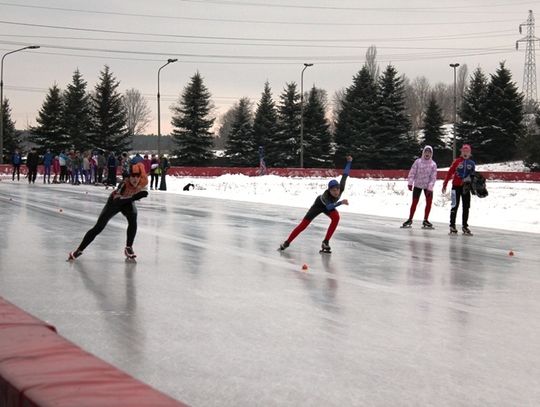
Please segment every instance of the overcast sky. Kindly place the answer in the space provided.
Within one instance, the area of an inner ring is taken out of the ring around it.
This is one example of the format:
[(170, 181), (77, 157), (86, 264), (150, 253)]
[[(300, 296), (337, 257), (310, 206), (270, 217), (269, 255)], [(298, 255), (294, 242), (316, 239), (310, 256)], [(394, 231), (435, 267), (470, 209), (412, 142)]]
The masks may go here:
[(438, 82), (453, 83), (453, 73), (448, 63), (468, 64), (469, 72), (480, 65), (486, 73), (493, 73), (501, 60), (505, 60), (515, 82), (521, 87), (523, 79), (524, 43), (517, 52), (514, 43), (526, 34), (519, 34), (519, 26), (540, 1), (500, 0), (435, 1), (419, 0), (336, 1), (312, 0), (100, 0), (87, 1), (64, 0), (0, 0), (0, 50), (2, 54), (27, 45), (40, 45), (42, 49), (25, 51), (7, 56), (4, 63), (4, 96), (9, 99), (16, 128), (22, 129), (35, 124), (35, 119), (50, 86), (55, 83), (63, 89), (71, 82), (73, 71), (78, 68), (92, 90), (101, 71), (106, 63), (120, 82), (120, 91), (135, 87), (147, 98), (154, 120), (146, 131), (157, 133), (157, 70), (170, 57), (180, 61), (161, 70), (161, 122), (163, 135), (171, 131), (169, 106), (175, 102), (192, 75), (198, 70), (202, 75), (219, 113), (223, 113), (240, 98), (246, 96), (257, 102), (267, 79), (271, 84), (275, 101), (288, 81), (299, 83), (304, 61), (315, 64), (304, 73), (304, 89), (315, 86), (325, 89), (331, 98), (335, 91), (349, 86), (353, 77), (363, 65), (366, 49), (371, 45), (377, 46), (380, 67), (392, 62), (400, 73), (409, 77), (426, 76), (432, 85)]

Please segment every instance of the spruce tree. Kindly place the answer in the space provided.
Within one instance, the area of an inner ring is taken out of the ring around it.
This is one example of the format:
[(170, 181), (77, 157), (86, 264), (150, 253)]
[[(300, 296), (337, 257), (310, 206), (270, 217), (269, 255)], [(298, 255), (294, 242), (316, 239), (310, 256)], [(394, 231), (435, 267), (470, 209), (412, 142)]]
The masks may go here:
[(377, 100), (376, 87), (371, 74), (367, 66), (363, 66), (361, 70), (353, 78), (353, 83), (350, 87), (346, 89), (345, 94), (335, 127), (335, 142), (336, 146), (335, 157), (336, 164), (343, 164), (346, 156), (350, 154), (354, 157), (354, 165), (358, 168), (367, 168), (372, 165), (372, 156), (375, 152), (375, 146), (373, 136), (373, 126), (375, 122), (377, 107)]
[(486, 138), (482, 145), (478, 146), (475, 156), (481, 162), (499, 162), (514, 159), (516, 154), (518, 141), (519, 143), (525, 134), (525, 127), (523, 123), (523, 96), (518, 90), (517, 86), (512, 80), (511, 73), (505, 66), (503, 61), (495, 73), (491, 75), (491, 80), (488, 86), (487, 95), (488, 126), (486, 130)]
[(259, 102), (256, 111), (253, 126), (254, 140), (257, 148), (260, 146), (264, 147), (266, 152), (268, 143), (272, 140), (277, 131), (277, 114), (275, 104), (272, 98), (271, 89), (269, 83), (266, 82)]
[(3, 139), (4, 157), (9, 157), (10, 155), (15, 149), (20, 147), (20, 141), (19, 134), (15, 128), (15, 124), (11, 117), (11, 109), (9, 105), (9, 100), (6, 98), (4, 98), (2, 113), (3, 111), (3, 128), (4, 126)]
[(276, 167), (280, 167), (299, 166), (299, 148), (300, 126), (300, 105), (299, 101), (300, 97), (296, 87), (296, 83), (292, 82), (287, 84), (283, 92), (280, 96), (280, 102), (278, 106), (278, 129), (270, 138), (269, 142), (266, 147), (266, 160), (269, 165)]
[(332, 137), (329, 128), (329, 124), (326, 118), (325, 111), (325, 96), (323, 91), (313, 86), (309, 94), (306, 106), (304, 110), (304, 167), (327, 167), (331, 166), (333, 161), (332, 142)]
[(72, 83), (68, 85), (63, 98), (64, 102), (63, 121), (63, 126), (65, 134), (69, 137), (70, 144), (77, 150), (85, 150), (91, 146), (91, 142), (89, 139), (89, 135), (91, 128), (90, 116), (91, 108), (91, 103), (90, 98), (86, 91), (87, 84), (83, 79), (78, 69), (74, 73), (72, 79)]
[(444, 122), (442, 114), (442, 110), (437, 103), (434, 94), (432, 94), (429, 100), (424, 117), (424, 124), (423, 128), (424, 132), (423, 146), (429, 145), (433, 148), (434, 156), (439, 166), (445, 166), (450, 164), (452, 156), (452, 150), (448, 148), (445, 142), (445, 132), (443, 126)]
[(177, 155), (177, 161), (179, 165), (193, 166), (204, 166), (213, 156), (212, 148), (213, 146), (213, 137), (210, 130), (215, 119), (209, 117), (212, 108), (210, 99), (211, 97), (210, 93), (204, 84), (201, 76), (198, 71), (191, 79), (191, 82), (184, 88), (180, 101), (172, 108), (173, 114), (172, 120), (173, 130), (172, 134), (176, 145), (176, 149), (173, 153)]
[(251, 101), (247, 98), (241, 98), (235, 110), (235, 114), (233, 119), (230, 133), (227, 141), (225, 154), (232, 166), (256, 166), (258, 162), (258, 150), (253, 135), (253, 126), (252, 128), (253, 114), (251, 108)]
[(32, 135), (32, 141), (37, 144), (42, 153), (49, 147), (53, 153), (59, 153), (67, 149), (71, 146), (70, 140), (64, 130), (63, 123), (63, 115), (64, 109), (61, 91), (55, 83), (50, 89), (36, 119), (38, 126), (31, 129)]
[(410, 121), (405, 113), (403, 78), (397, 77), (397, 71), (392, 65), (388, 65), (378, 81), (378, 106), (376, 120), (376, 124), (373, 129), (374, 143), (375, 148), (368, 161), (370, 168), (382, 168), (401, 169), (408, 168), (413, 160), (419, 148), (417, 140), (410, 130)]
[(122, 94), (117, 91), (119, 83), (110, 71), (109, 67), (105, 65), (104, 70), (101, 71), (99, 80), (91, 97), (92, 103), (92, 131), (91, 140), (94, 146), (109, 151), (119, 152), (128, 149), (131, 143), (131, 139), (127, 130), (127, 115), (122, 98)]
[(476, 157), (477, 153), (477, 149), (485, 143), (486, 135), (486, 129), (488, 116), (487, 109), (487, 90), (488, 86), (487, 79), (480, 67), (473, 72), (469, 85), (466, 89), (463, 98), (460, 111), (460, 122), (456, 124), (456, 139), (459, 144), (467, 143), (473, 145), (473, 151)]

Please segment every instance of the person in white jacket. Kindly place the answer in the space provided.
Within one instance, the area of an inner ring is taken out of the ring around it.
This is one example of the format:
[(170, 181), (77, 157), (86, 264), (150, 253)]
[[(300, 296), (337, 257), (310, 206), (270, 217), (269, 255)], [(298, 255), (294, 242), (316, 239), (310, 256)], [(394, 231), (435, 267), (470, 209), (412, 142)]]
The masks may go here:
[(409, 217), (402, 225), (403, 228), (408, 228), (412, 226), (414, 214), (420, 198), (422, 191), (424, 191), (426, 201), (426, 205), (424, 213), (423, 228), (433, 228), (433, 225), (428, 220), (431, 208), (433, 196), (433, 189), (436, 181), (437, 173), (437, 166), (433, 159), (433, 150), (431, 146), (425, 146), (422, 153), (422, 157), (415, 160), (409, 172), (408, 179), (408, 188), (413, 194)]

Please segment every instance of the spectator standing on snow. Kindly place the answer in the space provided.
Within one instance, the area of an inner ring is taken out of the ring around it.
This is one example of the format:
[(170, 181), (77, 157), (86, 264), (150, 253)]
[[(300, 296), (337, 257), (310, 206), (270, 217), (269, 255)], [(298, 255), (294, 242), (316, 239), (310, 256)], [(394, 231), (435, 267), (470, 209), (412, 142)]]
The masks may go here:
[(157, 189), (158, 187), (159, 171), (159, 160), (156, 155), (152, 155), (151, 159), (150, 170), (150, 174), (151, 180), (150, 185), (150, 189)]
[(107, 162), (108, 175), (107, 184), (111, 186), (116, 186), (117, 161), (117, 159), (114, 153), (115, 152), (110, 152)]
[(61, 184), (62, 183), (67, 181), (67, 156), (63, 150), (58, 156), (60, 168), (60, 176), (59, 180)]
[(433, 194), (433, 189), (436, 181), (437, 173), (437, 166), (433, 159), (433, 150), (431, 146), (425, 146), (422, 153), (422, 157), (415, 160), (409, 172), (408, 179), (408, 188), (412, 193), (412, 201), (408, 220), (403, 223), (402, 227), (407, 228), (412, 226), (414, 214), (420, 198), (422, 191), (424, 192), (426, 203), (424, 214), (424, 219), (422, 225), (425, 228), (433, 228), (433, 225), (428, 220), (432, 204)]
[(51, 183), (50, 179), (51, 173), (52, 162), (54, 157), (50, 149), (47, 149), (46, 152), (43, 157), (44, 174), (43, 175), (43, 183)]
[(18, 149), (14, 149), (16, 150), (12, 153), (11, 161), (13, 168), (12, 177), (12, 181), (16, 180), (15, 179), (15, 174), (17, 174), (17, 181), (21, 180), (20, 179), (20, 167), (22, 163), (22, 157)]
[(36, 148), (32, 148), (30, 153), (28, 154), (27, 158), (28, 178), (28, 182), (31, 183), (35, 183), (35, 182), (37, 175), (37, 170), (39, 162), (39, 156), (36, 150)]
[(97, 161), (97, 171), (96, 182), (100, 184), (103, 183), (103, 176), (104, 170), (107, 165), (107, 161), (103, 152), (102, 151), (98, 151), (97, 156), (96, 163)]
[(352, 163), (352, 157), (348, 156), (346, 165), (340, 182), (334, 179), (329, 182), (327, 190), (322, 195), (318, 196), (313, 204), (304, 217), (300, 224), (292, 231), (287, 239), (280, 245), (279, 250), (285, 250), (300, 233), (319, 215), (323, 213), (331, 219), (331, 222), (321, 246), (321, 252), (331, 253), (331, 249), (329, 242), (338, 225), (340, 218), (339, 214), (336, 208), (343, 204), (348, 206), (348, 199), (339, 200), (344, 191), (346, 182)]
[(464, 189), (465, 185), (471, 182), (471, 177), (475, 172), (475, 163), (471, 158), (472, 149), (470, 145), (464, 144), (461, 149), (461, 155), (453, 161), (452, 165), (448, 171), (443, 184), (442, 191), (445, 195), (448, 182), (452, 179), (451, 203), (450, 222), (450, 234), (457, 234), (456, 223), (457, 212), (461, 201), (463, 201), (462, 216), (462, 230), (464, 234), (468, 235), (472, 234), (468, 226), (469, 213), (471, 197), (470, 188)]
[(58, 179), (61, 170), (60, 167), (59, 157), (58, 155), (53, 158), (52, 166), (52, 170), (54, 175), (52, 183), (55, 184), (59, 182)]
[(170, 167), (169, 161), (168, 160), (166, 156), (162, 155), (160, 159), (160, 165), (159, 167), (161, 175), (161, 178), (159, 190), (166, 191), (167, 189), (166, 182), (166, 178), (167, 172)]

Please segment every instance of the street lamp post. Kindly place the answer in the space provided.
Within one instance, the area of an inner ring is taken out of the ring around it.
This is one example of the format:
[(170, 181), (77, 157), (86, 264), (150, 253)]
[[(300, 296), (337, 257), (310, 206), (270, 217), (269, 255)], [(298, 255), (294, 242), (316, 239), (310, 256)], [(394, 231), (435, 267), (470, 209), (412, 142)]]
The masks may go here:
[(4, 59), (7, 55), (11, 54), (28, 49), (37, 49), (41, 47), (33, 44), (32, 46), (28, 46), (8, 52), (3, 55), (1, 59), (0, 70), (0, 164), (3, 164), (3, 149), (4, 127), (3, 119), (4, 115), (4, 110), (3, 87), (3, 69)]
[(303, 79), (304, 71), (309, 67), (313, 66), (313, 63), (304, 63), (304, 67), (301, 72), (301, 110), (300, 133), (300, 168), (304, 168), (304, 159), (303, 161), (304, 151), (303, 133), (304, 127), (304, 104)]
[(166, 66), (171, 63), (177, 62), (177, 59), (168, 59), (167, 62), (158, 69), (158, 81), (157, 102), (157, 108), (158, 130), (158, 140), (157, 144), (158, 156), (159, 158), (161, 155), (161, 137), (160, 116), (160, 71)]
[(454, 93), (453, 102), (454, 106), (453, 119), (453, 159), (455, 159), (457, 155), (456, 134), (457, 111), (457, 101), (456, 80), (456, 68), (460, 66), (460, 64), (458, 63), (454, 63), (449, 65), (453, 69), (454, 77)]

